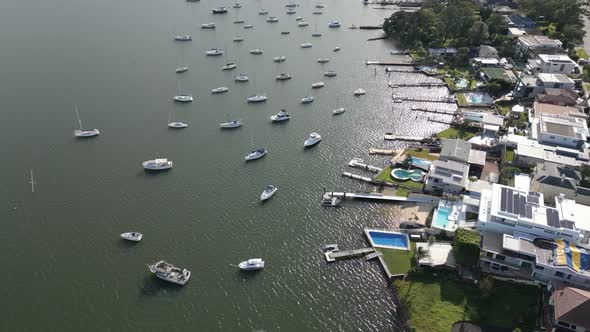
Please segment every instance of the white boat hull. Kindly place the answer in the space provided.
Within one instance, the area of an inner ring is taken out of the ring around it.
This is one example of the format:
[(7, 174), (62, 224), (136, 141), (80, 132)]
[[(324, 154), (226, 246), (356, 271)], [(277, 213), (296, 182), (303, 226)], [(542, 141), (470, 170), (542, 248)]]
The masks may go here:
[(122, 239), (134, 242), (140, 242), (143, 236), (141, 233), (135, 232), (125, 232), (127, 233), (123, 233), (120, 235)]
[(74, 136), (80, 138), (88, 138), (98, 136), (100, 133), (101, 132), (97, 129), (94, 129), (90, 130), (75, 130), (74, 132)]
[(274, 187), (272, 191), (268, 192), (263, 192), (260, 197), (260, 201), (265, 201), (269, 199), (275, 194), (278, 189), (278, 188)]

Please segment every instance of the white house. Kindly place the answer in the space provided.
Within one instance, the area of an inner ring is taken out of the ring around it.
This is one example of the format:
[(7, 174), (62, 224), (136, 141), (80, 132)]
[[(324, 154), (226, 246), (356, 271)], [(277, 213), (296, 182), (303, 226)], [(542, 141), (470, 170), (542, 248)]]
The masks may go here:
[(571, 74), (577, 66), (577, 65), (570, 57), (565, 54), (540, 54), (535, 61), (535, 66), (538, 71), (542, 73), (564, 74), (567, 75)]
[(545, 144), (552, 144), (572, 148), (581, 148), (585, 143), (589, 134), (588, 128), (585, 119), (579, 117), (575, 117), (564, 115), (560, 115), (541, 113), (538, 122), (538, 142)]
[(515, 89), (513, 93), (514, 97), (530, 98), (534, 98), (538, 95), (544, 93), (545, 89), (550, 88), (564, 89), (565, 90), (574, 91), (575, 85), (574, 81), (566, 75), (562, 74), (540, 73), (536, 76), (526, 76), (518, 77)]
[(468, 180), (469, 164), (452, 160), (435, 160), (432, 165), (429, 172), (426, 177), (425, 182), (425, 190), (431, 192), (441, 191), (447, 193), (461, 193), (465, 188)]
[(515, 45), (515, 53), (517, 57), (525, 58), (528, 57), (534, 57), (540, 54), (555, 54), (564, 52), (561, 48), (563, 43), (559, 40), (551, 39), (545, 36), (538, 36), (524, 36), (518, 37), (517, 41)]

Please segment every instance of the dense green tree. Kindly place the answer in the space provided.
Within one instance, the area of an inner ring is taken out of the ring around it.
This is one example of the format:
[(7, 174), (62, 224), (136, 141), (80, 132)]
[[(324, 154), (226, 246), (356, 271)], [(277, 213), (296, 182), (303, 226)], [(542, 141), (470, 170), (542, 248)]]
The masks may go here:
[(488, 27), (487, 24), (481, 21), (475, 21), (469, 30), (471, 44), (474, 45), (479, 45), (484, 41), (488, 39), (489, 37)]

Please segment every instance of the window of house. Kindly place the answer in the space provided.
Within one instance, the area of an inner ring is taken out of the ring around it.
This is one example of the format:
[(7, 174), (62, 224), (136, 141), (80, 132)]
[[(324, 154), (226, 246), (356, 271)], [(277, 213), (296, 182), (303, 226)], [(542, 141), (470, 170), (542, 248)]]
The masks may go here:
[(540, 270), (544, 270), (544, 267), (540, 266), (535, 266), (535, 269)]
[(506, 260), (505, 259), (505, 256), (501, 255), (496, 255), (496, 259), (502, 261)]
[(493, 258), (493, 253), (491, 252), (486, 252), (486, 257), (491, 258)]
[(568, 274), (566, 279), (569, 280), (573, 277), (572, 276), (571, 274)]
[(551, 135), (550, 138), (551, 139), (555, 139), (555, 136)]
[(559, 71), (560, 69), (560, 71), (564, 71), (565, 65), (566, 64), (561, 64)]
[(532, 268), (532, 264), (529, 262), (522, 262), (521, 266), (525, 268)]
[(555, 276), (562, 278), (564, 277), (564, 273), (563, 273), (559, 271), (557, 271), (556, 273), (555, 271)]
[(435, 178), (434, 181), (434, 183), (439, 183), (439, 179)]
[(501, 265), (500, 270), (505, 272), (508, 271), (508, 267), (504, 266), (502, 266)]

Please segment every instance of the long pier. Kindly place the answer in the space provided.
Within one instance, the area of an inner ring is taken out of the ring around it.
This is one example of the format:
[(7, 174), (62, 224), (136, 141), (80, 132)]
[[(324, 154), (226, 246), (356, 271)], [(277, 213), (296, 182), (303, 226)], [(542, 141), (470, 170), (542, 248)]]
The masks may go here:
[(396, 152), (396, 150), (385, 149), (371, 148), (369, 150), (369, 155), (394, 155)]
[(394, 72), (397, 73), (420, 73), (423, 71), (413, 69), (411, 70), (404, 70), (392, 68), (386, 68), (385, 72), (388, 73)]
[(425, 98), (405, 97), (401, 97), (398, 99), (401, 99), (405, 101), (426, 102), (446, 103), (454, 104), (457, 102), (452, 98)]
[(411, 195), (407, 197), (403, 196), (388, 195), (384, 195), (380, 193), (359, 193), (337, 192), (331, 192), (333, 197), (340, 197), (344, 199), (348, 198), (357, 199), (363, 199), (379, 201), (400, 202), (406, 202), (429, 203), (437, 203), (440, 199), (439, 197), (427, 195)]
[(456, 111), (438, 110), (423, 108), (412, 106), (411, 109), (412, 111), (423, 112), (439, 114), (451, 115), (455, 115), (457, 113)]
[(415, 141), (419, 142), (427, 139), (430, 137), (410, 136), (402, 136), (390, 134), (385, 133), (384, 138), (386, 140), (391, 140), (410, 141)]
[(365, 164), (363, 160), (358, 158), (356, 158), (351, 160), (348, 164), (349, 167), (357, 168), (365, 170), (370, 172), (377, 173), (381, 172), (383, 169), (379, 167), (367, 164)]
[(360, 249), (349, 250), (341, 251), (329, 251), (325, 253), (325, 255), (327, 262), (333, 262), (336, 260), (352, 258), (362, 256), (376, 252), (374, 248), (362, 248)]
[(439, 82), (425, 83), (396, 83), (388, 82), (388, 86), (391, 88), (413, 87), (445, 87), (446, 83)]
[(428, 118), (428, 121), (438, 123), (444, 124), (451, 125), (455, 122), (452, 121), (445, 121), (441, 120), (433, 119)]
[(413, 61), (399, 62), (387, 62), (375, 61), (371, 61), (367, 60), (366, 63), (367, 67), (369, 65), (389, 66), (413, 66), (415, 63)]

